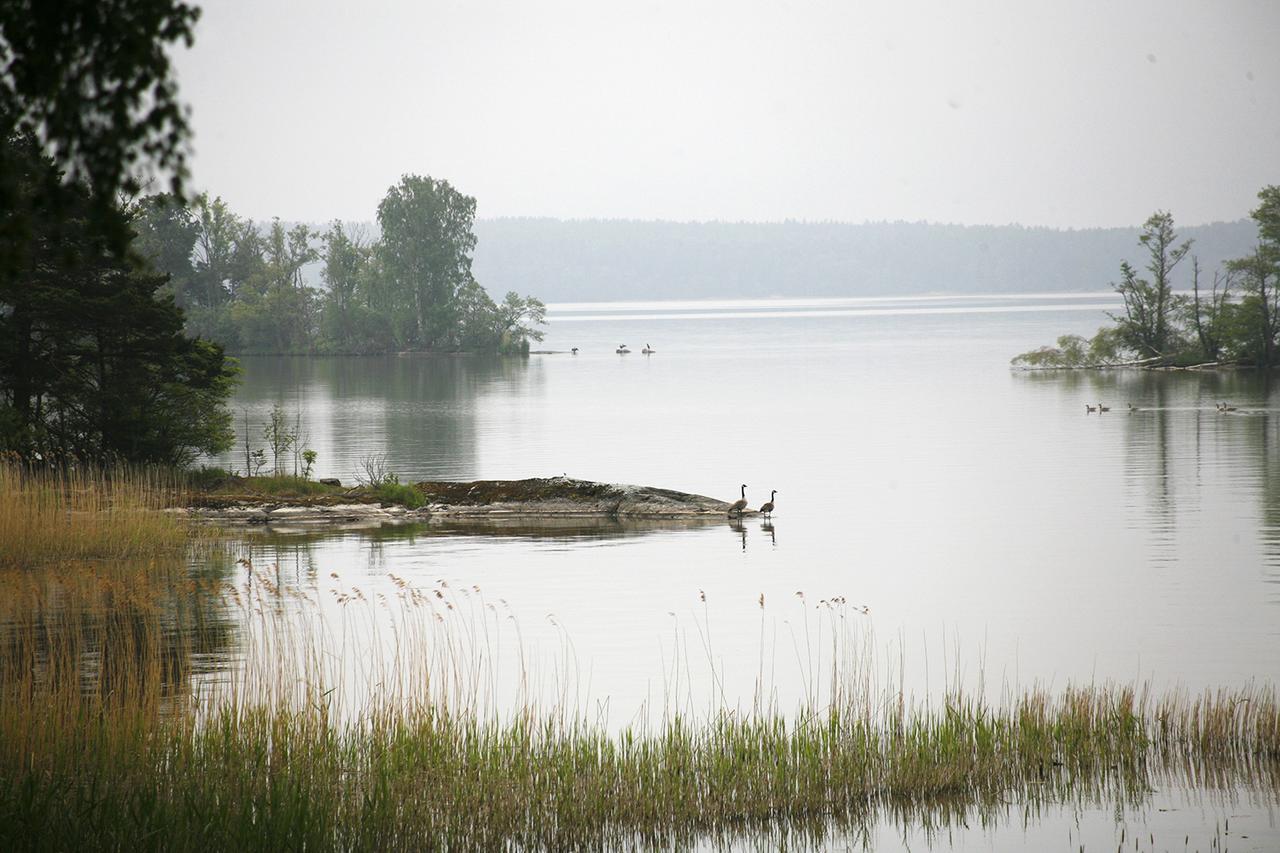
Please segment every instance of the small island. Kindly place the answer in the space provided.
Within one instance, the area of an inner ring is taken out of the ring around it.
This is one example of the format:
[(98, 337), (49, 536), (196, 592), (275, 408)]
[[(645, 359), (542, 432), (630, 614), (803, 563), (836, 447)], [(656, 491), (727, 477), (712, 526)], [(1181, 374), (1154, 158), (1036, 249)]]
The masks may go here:
[[(1011, 366), (1024, 370), (1135, 368), (1154, 370), (1182, 370), (1239, 367), (1271, 368), (1280, 363), (1280, 279), (1280, 186), (1270, 185), (1258, 192), (1259, 206), (1250, 213), (1258, 228), (1258, 243), (1251, 255), (1227, 262), (1224, 269), (1215, 271), (1207, 288), (1202, 285), (1199, 260), (1191, 254), (1192, 240), (1178, 241), (1171, 213), (1157, 211), (1145, 223), (1138, 241), (1148, 254), (1145, 278), (1126, 260), (1120, 264), (1121, 280), (1110, 286), (1123, 298), (1123, 311), (1109, 315), (1114, 325), (1101, 328), (1091, 340), (1078, 335), (1062, 335), (1053, 346), (1044, 346), (1014, 357)], [(1173, 272), (1190, 256), (1189, 294), (1175, 292)]]
[[(225, 524), (298, 525), (351, 525), (416, 522), (438, 519), (480, 521), (523, 519), (707, 520), (728, 517), (731, 504), (716, 498), (649, 486), (602, 483), (563, 476), (514, 480), (428, 481), (388, 489), (363, 485), (345, 489), (339, 484), (302, 481), (287, 489), (276, 488), (276, 478), (229, 477), (191, 495), (189, 505), (173, 510), (197, 520)], [(759, 515), (757, 510), (747, 509), (742, 515)]]

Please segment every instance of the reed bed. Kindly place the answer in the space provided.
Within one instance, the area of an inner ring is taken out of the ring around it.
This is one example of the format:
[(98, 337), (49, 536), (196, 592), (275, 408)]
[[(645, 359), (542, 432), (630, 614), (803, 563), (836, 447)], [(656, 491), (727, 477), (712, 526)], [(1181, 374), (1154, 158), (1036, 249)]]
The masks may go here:
[(189, 525), (175, 514), (161, 511), (180, 504), (185, 492), (181, 473), (162, 468), (28, 467), (10, 458), (0, 460), (0, 567), (29, 567), (78, 560), (130, 560), (135, 567), (152, 558), (179, 556), (188, 542)]
[[(1250, 787), (1274, 798), (1280, 783), (1280, 704), (1274, 687), (1261, 685), (1205, 693), (1155, 692), (1146, 685), (1092, 685), (1014, 694), (994, 706), (956, 689), (942, 703), (920, 706), (869, 676), (859, 641), (827, 631), (829, 687), (787, 714), (759, 699), (749, 709), (677, 710), (673, 689), (652, 722), (614, 731), (565, 704), (539, 705), (532, 690), (504, 710), (486, 698), (507, 670), (493, 659), (496, 611), (481, 606), (475, 619), (461, 596), (396, 580), (394, 597), (345, 588), (333, 594), (350, 621), (372, 622), (376, 609), (393, 616), (389, 645), (351, 645), (347, 627), (330, 632), (290, 603), (309, 594), (249, 565), (238, 581), (158, 576), (131, 597), (105, 580), (32, 586), (26, 601), (45, 615), (8, 622), (0, 657), (0, 849), (345, 849), (643, 848), (770, 837), (819, 846), (828, 833), (851, 833), (885, 813), (913, 820), (961, 820), (1012, 801), (1030, 805), (1082, 800), (1140, 801), (1154, 784)], [(524, 658), (512, 663), (519, 680), (536, 680)], [(235, 661), (231, 670), (200, 666), (203, 657)], [(78, 618), (58, 616), (73, 598), (83, 599)], [(219, 615), (229, 611), (242, 629), (234, 637)]]

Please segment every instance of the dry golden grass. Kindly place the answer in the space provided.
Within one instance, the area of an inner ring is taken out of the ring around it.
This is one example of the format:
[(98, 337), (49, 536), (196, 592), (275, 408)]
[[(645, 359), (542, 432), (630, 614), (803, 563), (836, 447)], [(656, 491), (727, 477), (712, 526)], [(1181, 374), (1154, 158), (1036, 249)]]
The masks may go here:
[(140, 563), (152, 558), (180, 554), (189, 536), (189, 523), (178, 515), (161, 511), (182, 503), (183, 491), (178, 475), (163, 469), (29, 469), (11, 460), (0, 461), (0, 566), (25, 568), (74, 560), (126, 560)]

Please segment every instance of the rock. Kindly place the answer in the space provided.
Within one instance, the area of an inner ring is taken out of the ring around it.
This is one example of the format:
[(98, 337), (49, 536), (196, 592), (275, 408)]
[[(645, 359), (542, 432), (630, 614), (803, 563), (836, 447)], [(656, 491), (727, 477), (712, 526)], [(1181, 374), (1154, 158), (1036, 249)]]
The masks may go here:
[(339, 478), (320, 478), (317, 482), (321, 484), (340, 488), (342, 484)]

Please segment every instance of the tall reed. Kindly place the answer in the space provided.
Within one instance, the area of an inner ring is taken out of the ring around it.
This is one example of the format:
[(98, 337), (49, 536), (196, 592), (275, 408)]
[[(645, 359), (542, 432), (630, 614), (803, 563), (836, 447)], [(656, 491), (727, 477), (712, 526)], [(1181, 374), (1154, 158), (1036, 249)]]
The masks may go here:
[(184, 493), (180, 474), (162, 468), (28, 467), (12, 459), (0, 459), (0, 566), (24, 567), (75, 560), (115, 559), (139, 562), (157, 556), (180, 554), (187, 542), (188, 525), (179, 515), (161, 511), (179, 504)]
[[(1084, 798), (1137, 802), (1158, 782), (1249, 787), (1273, 799), (1280, 788), (1280, 706), (1274, 686), (1256, 686), (1198, 694), (1117, 684), (1028, 691), (993, 705), (954, 689), (943, 703), (921, 707), (903, 699), (898, 689), (868, 680), (856, 644), (818, 632), (813, 644), (830, 642), (830, 694), (790, 714), (761, 702), (745, 712), (725, 707), (700, 715), (667, 708), (652, 725), (611, 731), (570, 706), (540, 707), (531, 695), (504, 711), (484, 698), (502, 668), (490, 660), (495, 617), (482, 605), (479, 618), (448, 588), (421, 589), (397, 577), (395, 597), (369, 596), (355, 587), (334, 593), (350, 620), (370, 621), (377, 610), (394, 616), (391, 644), (353, 647), (343, 628), (330, 633), (289, 601), (308, 592), (291, 588), (272, 572), (247, 566), (241, 581), (220, 586), (244, 630), (220, 649), (238, 662), (230, 673), (201, 672), (201, 636), (217, 629), (207, 605), (182, 609), (179, 581), (123, 601), (110, 585), (35, 589), (48, 615), (70, 596), (81, 596), (88, 615), (101, 595), (130, 619), (111, 629), (89, 619), (11, 621), (0, 655), (0, 849), (544, 849), (669, 846), (783, 831), (820, 843), (826, 833), (850, 830), (885, 813), (912, 820), (964, 820), (1015, 800), (1030, 805)], [(189, 592), (210, 597), (212, 588), (196, 585)], [(535, 678), (521, 658), (520, 679)], [(108, 682), (85, 674), (110, 670)]]

